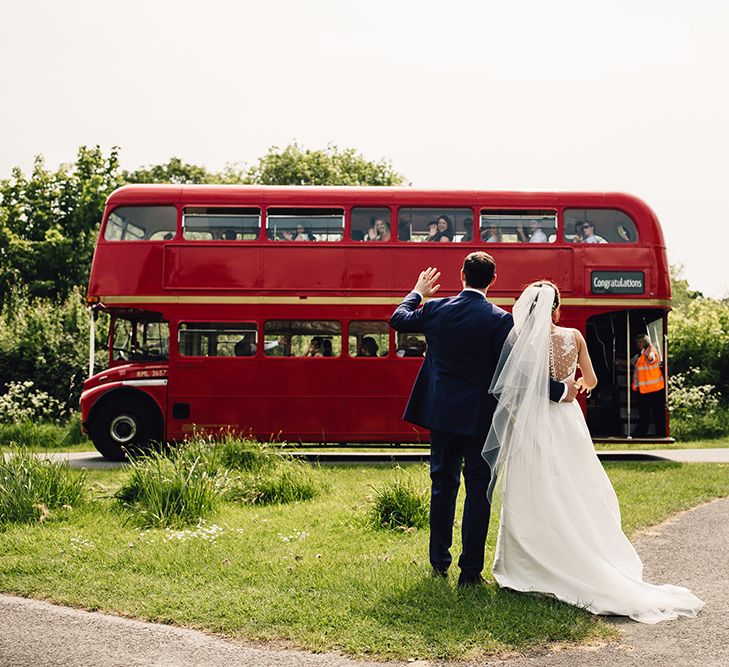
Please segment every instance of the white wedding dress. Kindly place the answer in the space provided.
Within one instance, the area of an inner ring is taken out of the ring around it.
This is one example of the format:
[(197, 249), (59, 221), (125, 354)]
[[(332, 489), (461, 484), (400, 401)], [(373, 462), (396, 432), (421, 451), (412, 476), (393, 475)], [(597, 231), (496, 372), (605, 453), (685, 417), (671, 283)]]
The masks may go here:
[[(539, 406), (529, 417), (537, 420), (517, 443), (508, 441), (510, 437), (520, 437), (518, 408), (512, 410), (509, 429), (501, 429), (501, 459), (497, 467), (502, 487), (502, 505), (493, 574), (500, 586), (522, 591), (547, 594), (596, 614), (623, 615), (644, 623), (654, 623), (683, 616), (694, 617), (705, 604), (685, 588), (671, 585), (653, 585), (642, 580), (642, 561), (622, 530), (619, 504), (613, 488), (597, 456), (581, 410), (577, 402), (555, 404), (542, 394)], [(578, 352), (574, 330), (551, 327), (551, 310), (543, 308), (550, 321), (544, 334), (549, 340), (546, 363), (552, 377), (561, 381), (576, 375)], [(529, 326), (528, 318), (541, 316), (533, 304), (529, 314), (520, 322), (527, 335), (534, 332)], [(522, 407), (531, 401), (522, 388), (518, 404)], [(537, 358), (521, 352), (522, 360), (526, 355), (532, 364)], [(550, 287), (548, 297), (550, 304), (554, 294)], [(519, 321), (515, 307), (515, 325)]]

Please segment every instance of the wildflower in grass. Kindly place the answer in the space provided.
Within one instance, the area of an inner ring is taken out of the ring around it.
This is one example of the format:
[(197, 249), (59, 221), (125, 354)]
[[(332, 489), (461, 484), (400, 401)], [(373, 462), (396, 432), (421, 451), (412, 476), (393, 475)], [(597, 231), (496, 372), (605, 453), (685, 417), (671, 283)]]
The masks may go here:
[(310, 534), (304, 531), (294, 530), (292, 534), (288, 535), (278, 534), (279, 539), (284, 542), (287, 543), (299, 541), (306, 539)]
[(71, 546), (73, 550), (78, 551), (82, 551), (92, 549), (95, 547), (95, 543), (92, 541), (82, 536), (75, 536), (70, 539)]
[(172, 531), (174, 530), (167, 528), (163, 539), (163, 543), (171, 542), (175, 540), (181, 542), (201, 539), (210, 543), (214, 542), (224, 533), (224, 529), (216, 524), (207, 525), (205, 521), (201, 520), (193, 531), (192, 529)]

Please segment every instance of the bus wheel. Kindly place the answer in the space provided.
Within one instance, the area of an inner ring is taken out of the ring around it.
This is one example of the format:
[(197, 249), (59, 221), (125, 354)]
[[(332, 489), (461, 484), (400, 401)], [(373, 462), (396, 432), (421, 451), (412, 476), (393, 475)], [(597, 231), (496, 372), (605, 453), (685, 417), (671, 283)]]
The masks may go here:
[(153, 443), (159, 443), (162, 438), (162, 421), (158, 408), (148, 399), (135, 396), (124, 396), (114, 400), (108, 400), (98, 407), (90, 420), (89, 429), (90, 437), (98, 451), (107, 459), (115, 461), (125, 461), (128, 454), (132, 456), (143, 454), (150, 450)]

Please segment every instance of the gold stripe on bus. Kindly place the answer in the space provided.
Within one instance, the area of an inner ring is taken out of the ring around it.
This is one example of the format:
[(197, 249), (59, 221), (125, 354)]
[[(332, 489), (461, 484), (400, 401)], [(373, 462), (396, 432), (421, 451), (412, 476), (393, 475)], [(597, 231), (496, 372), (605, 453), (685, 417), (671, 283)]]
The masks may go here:
[[(107, 305), (122, 304), (248, 304), (273, 305), (396, 305), (402, 302), (403, 297), (382, 297), (310, 296), (306, 297), (292, 296), (234, 296), (212, 295), (128, 295), (99, 296), (100, 302)], [(573, 306), (670, 307), (672, 301), (665, 299), (635, 298), (625, 299), (596, 297), (598, 298), (561, 298), (562, 306)], [(493, 303), (500, 306), (515, 304), (515, 298), (509, 297), (488, 298)]]

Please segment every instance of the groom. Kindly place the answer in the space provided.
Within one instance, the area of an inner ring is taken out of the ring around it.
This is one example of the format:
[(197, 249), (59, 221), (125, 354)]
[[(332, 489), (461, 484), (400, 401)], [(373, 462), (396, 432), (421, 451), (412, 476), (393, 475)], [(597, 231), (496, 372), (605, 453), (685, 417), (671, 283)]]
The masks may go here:
[[(422, 301), (438, 292), (440, 272), (430, 267), (421, 273), (413, 290), (393, 313), (389, 324), (398, 332), (425, 333), (428, 349), (405, 411), (403, 419), (431, 430), (430, 472), (431, 476), (430, 541), (430, 560), (434, 575), (446, 577), (451, 561), (450, 551), (456, 502), (462, 468), (466, 491), (462, 527), (463, 550), (458, 563), (461, 571), (457, 585), (464, 587), (481, 583), (486, 538), (490, 516), (490, 505), (486, 497), (491, 471), (480, 454), (498, 402), (488, 391), (505, 341), (513, 325), (512, 316), (486, 299), (487, 291), (496, 278), (494, 259), (486, 252), (473, 252), (466, 257), (461, 272), (463, 290), (458, 296), (429, 301), (419, 308)], [(565, 383), (550, 381), (550, 400), (573, 400), (577, 392), (573, 382)]]

